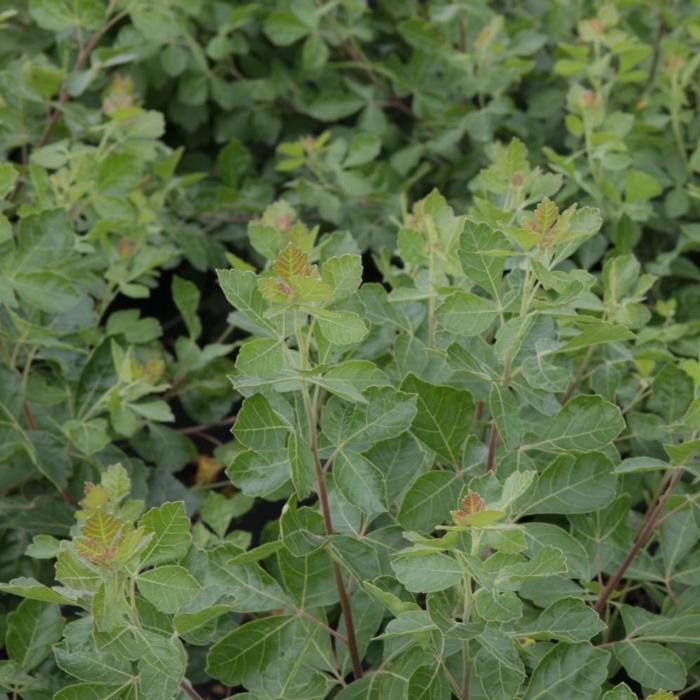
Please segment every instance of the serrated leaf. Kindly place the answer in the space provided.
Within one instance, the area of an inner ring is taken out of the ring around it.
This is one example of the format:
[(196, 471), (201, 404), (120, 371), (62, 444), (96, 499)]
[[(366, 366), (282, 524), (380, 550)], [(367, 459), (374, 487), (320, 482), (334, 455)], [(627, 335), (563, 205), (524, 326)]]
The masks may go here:
[(544, 610), (533, 623), (518, 631), (519, 635), (539, 640), (557, 640), (569, 643), (574, 643), (588, 640), (605, 629), (606, 625), (592, 608), (585, 604), (583, 600), (575, 598), (564, 598), (557, 601)]
[(302, 499), (309, 495), (313, 490), (316, 477), (315, 471), (314, 458), (309, 446), (297, 432), (292, 432), (289, 437), (288, 446), (288, 458), (290, 469), (290, 477), (298, 497)]
[(594, 647), (587, 643), (570, 644), (558, 643), (540, 661), (534, 670), (523, 700), (560, 700), (563, 693), (570, 700), (595, 700), (599, 697), (602, 684), (606, 678), (609, 652)]
[(611, 502), (615, 495), (616, 487), (616, 479), (613, 472), (613, 464), (603, 453), (591, 452), (575, 456), (563, 455), (554, 460), (539, 474), (524, 506), (523, 510), (532, 514), (557, 513), (584, 513), (602, 508)]
[(57, 605), (30, 599), (25, 599), (18, 607), (7, 616), (5, 643), (7, 653), (10, 659), (20, 664), (25, 671), (31, 671), (42, 663), (50, 655), (52, 646), (61, 638), (64, 622)]
[(407, 491), (399, 509), (398, 519), (404, 528), (421, 532), (431, 532), (436, 525), (449, 520), (449, 513), (456, 507), (464, 485), (463, 478), (457, 473), (445, 471), (430, 471), (419, 476)]
[(146, 534), (151, 534), (152, 538), (146, 548), (142, 557), (143, 565), (157, 564), (179, 560), (187, 553), (191, 543), (190, 522), (187, 516), (183, 502), (174, 502), (161, 505), (146, 512), (138, 523)]
[(0, 591), (27, 599), (62, 605), (73, 605), (74, 601), (57, 591), (44, 585), (32, 578), (26, 577), (18, 577), (7, 583), (0, 584)]
[(392, 561), (392, 566), (397, 578), (409, 591), (427, 593), (445, 590), (460, 581), (463, 575), (461, 568), (453, 557), (437, 552), (415, 550), (398, 554)]
[(207, 656), (207, 674), (229, 686), (244, 685), (262, 671), (277, 658), (287, 639), (296, 618), (292, 616), (273, 616), (251, 621), (244, 624), (225, 636), (213, 645)]
[(624, 667), (631, 678), (647, 688), (661, 688), (669, 690), (683, 690), (686, 685), (686, 670), (682, 660), (676, 653), (658, 643), (635, 641), (620, 641), (613, 644), (613, 654)]
[(460, 291), (454, 291), (436, 309), (435, 318), (441, 326), (452, 333), (465, 337), (481, 335), (488, 329), (497, 317), (496, 307), (489, 300), (471, 293)]
[(470, 392), (446, 386), (437, 386), (423, 381), (411, 373), (401, 383), (401, 391), (417, 396), (417, 413), (410, 428), (416, 437), (454, 466), (460, 466), (463, 447), (469, 434), (474, 412), (474, 402)]
[(251, 449), (269, 451), (285, 447), (290, 428), (289, 424), (274, 410), (266, 398), (260, 394), (256, 394), (244, 400), (238, 415), (233, 431), (236, 438), (243, 444)]
[(199, 582), (184, 568), (176, 565), (160, 566), (140, 574), (137, 579), (137, 586), (141, 594), (158, 609), (166, 613), (174, 613), (192, 602), (200, 588)]
[(343, 496), (351, 503), (367, 513), (378, 513), (386, 510), (386, 492), (382, 472), (368, 460), (359, 453), (352, 450), (340, 450), (336, 456), (333, 467), (334, 483)]
[(600, 449), (610, 443), (626, 426), (618, 407), (606, 401), (601, 396), (589, 396), (583, 395), (575, 398), (567, 403), (544, 427), (540, 434), (527, 436), (529, 443), (520, 448), (559, 452), (588, 452)]

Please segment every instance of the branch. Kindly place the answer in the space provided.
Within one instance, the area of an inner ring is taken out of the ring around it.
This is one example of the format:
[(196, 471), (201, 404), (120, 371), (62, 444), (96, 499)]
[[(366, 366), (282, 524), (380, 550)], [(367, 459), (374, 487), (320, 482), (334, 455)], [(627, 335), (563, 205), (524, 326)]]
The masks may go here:
[(609, 580), (606, 586), (601, 592), (594, 606), (594, 610), (601, 615), (610, 597), (617, 587), (631, 564), (659, 524), (659, 516), (665, 504), (683, 474), (680, 468), (670, 473), (667, 484), (661, 495), (650, 506), (645, 515), (640, 528), (632, 546), (617, 570)]
[[(355, 677), (359, 679), (363, 677), (363, 671), (357, 646), (354, 623), (350, 601), (342, 576), (340, 568), (337, 562), (333, 561), (332, 566), (336, 586), (339, 596), (341, 609), (346, 628), (346, 641)], [(329, 502), (325, 482), (325, 473), (318, 454), (315, 436), (312, 430), (311, 444), (310, 448), (313, 456), (316, 474), (317, 486), (317, 491), (321, 507), (325, 531), (326, 535), (333, 535), (333, 530)]]

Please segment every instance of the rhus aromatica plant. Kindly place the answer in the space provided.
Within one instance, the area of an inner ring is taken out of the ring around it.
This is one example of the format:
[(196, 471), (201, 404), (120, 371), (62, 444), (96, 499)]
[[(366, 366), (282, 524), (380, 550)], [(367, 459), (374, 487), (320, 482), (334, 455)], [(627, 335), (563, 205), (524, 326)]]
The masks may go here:
[(427, 2), (148, 0), (21, 0), (0, 11), (0, 576), (0, 700), (561, 700), (689, 699), (700, 687), (700, 391), (697, 71), (700, 64), (700, 14), (693, 3)]
[(284, 502), (279, 519), (269, 523), (252, 549), (227, 531), (236, 503), (213, 493), (193, 526), (177, 501), (142, 512), (143, 502), (127, 499), (130, 486), (126, 468), (113, 466), (86, 492), (70, 542), (38, 537), (29, 555), (57, 559), (53, 589), (25, 576), (2, 586), (5, 591), (28, 598), (8, 619), (8, 679), (20, 688), (59, 688), (56, 698), (191, 696), (210, 677), (243, 698), (560, 698), (668, 697), (694, 683), (700, 628), (695, 582), (698, 565), (695, 480), (698, 437), (697, 362), (676, 347), (672, 305), (656, 302), (661, 321), (652, 324), (646, 298), (655, 281), (631, 255), (612, 257), (598, 275), (576, 268), (570, 258), (601, 226), (597, 210), (573, 206), (561, 212), (551, 200), (559, 180), (529, 168), (521, 145), (514, 141), (482, 179), (490, 192), (468, 216), (457, 216), (437, 191), (414, 205), (399, 224), (397, 257), (384, 261), (384, 284), (363, 282), (363, 263), (346, 234), (318, 237), (281, 201), (250, 225), (251, 244), (268, 262), (258, 271), (240, 263), (219, 273), (221, 288), (234, 309), (230, 320), (251, 335), (241, 342), (230, 381), (243, 398), (233, 429), (233, 441), (216, 450), (233, 484), (246, 496)]

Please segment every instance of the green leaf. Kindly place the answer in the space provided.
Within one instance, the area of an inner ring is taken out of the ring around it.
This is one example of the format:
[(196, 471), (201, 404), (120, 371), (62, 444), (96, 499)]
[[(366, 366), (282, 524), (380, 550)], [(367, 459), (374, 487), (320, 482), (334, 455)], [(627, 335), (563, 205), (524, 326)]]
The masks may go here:
[(649, 409), (662, 415), (666, 421), (671, 422), (677, 420), (683, 416), (693, 400), (695, 387), (690, 377), (683, 371), (671, 364), (667, 364), (655, 375), (652, 387), (652, 394), (649, 399), (648, 404)]
[(332, 257), (325, 261), (321, 268), (321, 277), (334, 291), (336, 300), (347, 298), (356, 292), (361, 284), (363, 271), (362, 260), (359, 255), (341, 255), (343, 256)]
[(233, 431), (236, 439), (246, 446), (253, 450), (262, 450), (269, 451), (285, 447), (290, 430), (290, 426), (278, 413), (274, 411), (267, 399), (262, 394), (256, 394), (244, 400), (238, 415)]
[(426, 665), (418, 667), (411, 675), (408, 684), (407, 695), (407, 700), (448, 700), (452, 696), (448, 681), (443, 671), (439, 665)]
[(411, 427), (412, 432), (424, 443), (453, 465), (457, 466), (461, 465), (461, 456), (464, 444), (470, 432), (470, 428), (474, 413), (474, 402), (470, 392), (456, 389), (446, 386), (438, 386), (422, 381), (410, 373), (401, 384), (401, 390), (417, 396), (417, 413)]
[(488, 591), (482, 588), (476, 592), (473, 598), (475, 613), (483, 620), (488, 623), (503, 623), (519, 619), (522, 614), (522, 604), (518, 597), (512, 592), (499, 593), (494, 591)]
[(233, 544), (224, 544), (211, 551), (208, 556), (209, 567), (207, 568), (204, 582), (206, 586), (216, 586), (225, 587), (228, 594), (234, 598), (230, 603), (231, 609), (240, 612), (266, 611), (281, 608), (289, 604), (289, 600), (275, 579), (252, 560), (245, 560), (248, 555)]
[(5, 648), (10, 659), (20, 664), (25, 671), (30, 671), (36, 668), (50, 655), (52, 646), (61, 639), (64, 623), (58, 605), (31, 599), (24, 599), (19, 606), (7, 616), (5, 640)]
[(398, 520), (405, 529), (428, 533), (433, 530), (436, 525), (448, 521), (450, 516), (450, 511), (456, 509), (464, 484), (463, 479), (459, 473), (444, 471), (431, 471), (420, 475), (410, 487), (402, 501), (398, 516)]
[(278, 46), (287, 46), (294, 43), (308, 34), (310, 30), (293, 12), (282, 10), (278, 10), (269, 14), (266, 19), (263, 26), (263, 30), (272, 43)]
[(507, 255), (510, 247), (507, 241), (500, 233), (486, 225), (468, 222), (461, 236), (459, 253), (462, 267), (466, 276), (492, 296), (493, 299), (498, 299), (502, 276)]
[(252, 272), (233, 269), (231, 270), (216, 270), (220, 286), (226, 298), (251, 325), (252, 329), (259, 329), (264, 335), (275, 335), (275, 326), (265, 315), (269, 307), (268, 303), (262, 296), (258, 290), (257, 276)]
[(364, 100), (347, 91), (339, 90), (329, 90), (323, 92), (310, 103), (307, 108), (308, 114), (317, 120), (331, 122), (348, 117), (360, 110), (365, 104)]
[[(621, 683), (604, 693), (601, 700), (637, 700), (637, 695), (625, 683)], [(673, 700), (673, 698), (669, 698), (668, 700)]]
[(12, 189), (18, 176), (18, 174), (14, 166), (10, 163), (2, 163), (0, 166), (0, 199), (3, 199)]
[(175, 418), (169, 405), (164, 401), (157, 400), (155, 401), (143, 402), (139, 403), (129, 404), (130, 409), (149, 420), (161, 422), (174, 422)]
[(159, 610), (166, 613), (173, 613), (192, 602), (200, 587), (197, 581), (185, 568), (175, 565), (166, 565), (157, 567), (139, 575), (137, 579), (137, 585), (140, 593)]
[(146, 630), (142, 630), (139, 637), (144, 647), (144, 652), (137, 662), (140, 681), (140, 690), (144, 697), (153, 698), (157, 700), (170, 700), (177, 692), (185, 673), (187, 661), (187, 655), (179, 639)]
[(577, 598), (562, 598), (545, 609), (533, 623), (518, 631), (519, 635), (539, 640), (557, 640), (569, 643), (574, 643), (589, 640), (607, 627), (593, 609)]
[(354, 134), (348, 148), (348, 153), (343, 163), (346, 168), (359, 166), (371, 162), (379, 153), (381, 149), (381, 141), (376, 134), (363, 132), (359, 132)]
[(184, 321), (190, 337), (195, 340), (200, 336), (202, 329), (201, 324), (197, 315), (197, 310), (200, 300), (200, 293), (195, 284), (174, 274), (171, 284), (171, 291), (174, 302)]
[(623, 326), (606, 323), (602, 323), (588, 324), (580, 334), (570, 339), (558, 352), (567, 352), (576, 351), (581, 349), (611, 342), (617, 342), (634, 339), (635, 335), (630, 330)]
[(290, 467), (288, 450), (283, 448), (275, 450), (263, 452), (248, 450), (238, 454), (231, 465), (226, 469), (226, 473), (230, 480), (248, 496), (266, 496), (274, 492), (288, 481), (290, 477)]
[(416, 398), (411, 395), (385, 387), (369, 387), (363, 394), (368, 404), (353, 406), (344, 403), (331, 401), (327, 402), (322, 415), (323, 434), (331, 443), (341, 449), (350, 448), (359, 451), (367, 449), (374, 443), (396, 437), (408, 429), (416, 415)]
[(492, 700), (510, 700), (516, 696), (525, 678), (525, 670), (514, 642), (501, 631), (488, 626), (478, 637), (479, 650), (474, 657), (474, 673), (471, 674), (470, 685), (474, 695)]
[(347, 311), (334, 311), (326, 309), (308, 309), (317, 320), (318, 328), (327, 342), (333, 345), (349, 345), (359, 343), (366, 337), (368, 330), (360, 316), (353, 312)]
[(491, 387), (489, 398), (489, 408), (494, 420), (500, 436), (507, 448), (514, 449), (520, 445), (522, 432), (522, 423), (519, 416), (519, 406), (513, 393), (500, 384), (494, 383)]
[(117, 657), (86, 650), (69, 650), (60, 646), (54, 646), (54, 654), (57, 665), (67, 674), (85, 682), (123, 686), (135, 683), (130, 663)]
[(562, 552), (557, 548), (550, 546), (545, 546), (537, 551), (533, 557), (527, 561), (503, 565), (496, 574), (495, 582), (498, 586), (503, 583), (520, 582), (556, 576), (567, 572), (566, 561)]
[(359, 453), (352, 450), (340, 450), (336, 456), (333, 467), (334, 483), (343, 496), (351, 503), (367, 513), (378, 513), (386, 510), (386, 492), (382, 473), (377, 467)]
[(76, 447), (85, 455), (90, 456), (100, 451), (110, 443), (110, 437), (107, 431), (108, 425), (106, 420), (97, 418), (90, 421), (85, 421), (71, 420), (65, 423), (62, 427), (63, 430)]
[(684, 663), (678, 655), (669, 649), (659, 644), (651, 642), (627, 641), (622, 641), (614, 643), (613, 648), (614, 655), (623, 666), (631, 678), (639, 683), (644, 687), (653, 688), (661, 688), (669, 690), (683, 690), (686, 685), (686, 671)]
[(497, 311), (493, 303), (484, 298), (471, 293), (460, 291), (454, 291), (436, 308), (435, 317), (440, 325), (452, 333), (465, 337), (480, 335), (488, 329), (497, 317)]
[(0, 584), (0, 591), (10, 594), (37, 601), (62, 605), (73, 605), (74, 601), (55, 590), (44, 585), (32, 578), (24, 577), (18, 577), (7, 583)]
[(256, 338), (243, 343), (236, 358), (236, 367), (243, 373), (251, 376), (263, 378), (271, 378), (278, 374), (285, 364), (284, 346), (278, 339), (268, 338)]
[(250, 169), (253, 161), (252, 156), (248, 148), (237, 139), (233, 138), (220, 151), (217, 158), (217, 173), (223, 182), (228, 186), (232, 188), (236, 188), (241, 180)]
[(564, 694), (568, 700), (595, 700), (600, 696), (601, 687), (607, 676), (607, 668), (609, 652), (594, 647), (587, 643), (569, 644), (560, 643), (555, 646), (540, 660), (533, 673), (523, 700), (560, 700)]
[(522, 511), (532, 514), (565, 513), (584, 513), (602, 508), (613, 500), (616, 490), (616, 479), (613, 472), (613, 464), (604, 454), (596, 452), (575, 456), (563, 455), (552, 461), (539, 475)]
[(60, 313), (68, 311), (75, 307), (81, 299), (81, 295), (72, 282), (61, 274), (47, 271), (27, 272), (16, 276), (13, 281), (16, 291), (25, 302), (49, 313)]
[(147, 534), (153, 535), (142, 556), (142, 565), (149, 565), (175, 561), (185, 556), (189, 549), (191, 543), (190, 522), (185, 511), (184, 502), (172, 502), (161, 505), (146, 512), (138, 523)]
[(551, 419), (546, 424), (539, 434), (526, 436), (530, 444), (523, 445), (520, 449), (533, 449), (557, 452), (588, 452), (600, 449), (610, 443), (625, 427), (625, 422), (618, 407), (597, 396), (581, 395), (570, 401)]
[(290, 470), (290, 477), (298, 497), (302, 499), (309, 495), (313, 491), (316, 478), (314, 459), (313, 455), (309, 446), (297, 432), (292, 432), (289, 437), (288, 446), (288, 458)]
[(463, 575), (461, 568), (454, 558), (441, 553), (423, 550), (410, 550), (400, 553), (392, 559), (392, 567), (397, 578), (409, 591), (427, 593), (445, 590), (460, 581)]
[(568, 570), (571, 575), (578, 578), (588, 579), (591, 575), (591, 566), (588, 553), (580, 542), (559, 526), (550, 523), (533, 521), (523, 524), (528, 549), (534, 554), (544, 546), (552, 546), (562, 551), (565, 556)]
[(296, 618), (292, 616), (271, 616), (247, 622), (225, 636), (213, 645), (207, 656), (207, 674), (228, 686), (247, 685), (270, 664), (274, 662), (285, 647)]
[(625, 174), (625, 180), (624, 184), (625, 192), (625, 197), (628, 202), (643, 202), (658, 196), (664, 190), (655, 178), (648, 174), (638, 169), (628, 169)]

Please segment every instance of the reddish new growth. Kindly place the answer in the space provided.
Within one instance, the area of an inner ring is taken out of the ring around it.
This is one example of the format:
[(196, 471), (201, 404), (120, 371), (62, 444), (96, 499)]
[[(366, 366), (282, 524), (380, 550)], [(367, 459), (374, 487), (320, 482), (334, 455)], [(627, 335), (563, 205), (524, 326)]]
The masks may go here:
[(485, 510), (485, 503), (478, 493), (471, 491), (460, 501), (460, 509), (451, 512), (453, 521), (456, 525), (466, 525), (465, 519), (469, 516), (482, 511)]

